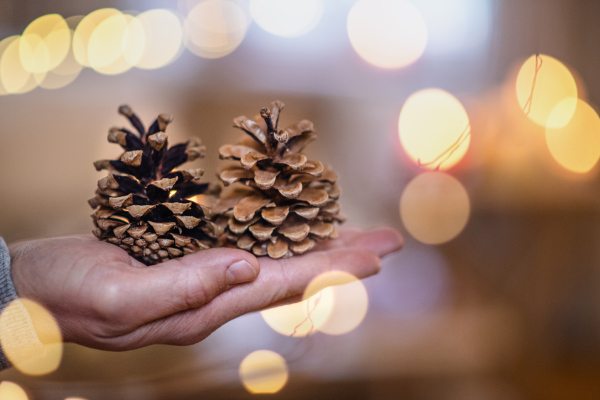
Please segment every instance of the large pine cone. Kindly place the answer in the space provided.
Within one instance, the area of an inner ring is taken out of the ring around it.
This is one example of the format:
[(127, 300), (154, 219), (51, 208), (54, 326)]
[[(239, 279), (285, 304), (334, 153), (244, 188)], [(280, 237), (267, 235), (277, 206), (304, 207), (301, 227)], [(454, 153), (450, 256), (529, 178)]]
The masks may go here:
[(237, 185), (222, 196), (217, 207), (219, 217), (216, 222), (225, 229), (227, 240), (242, 249), (251, 251), (258, 256), (268, 256), (272, 258), (290, 257), (295, 254), (302, 254), (312, 249), (316, 241), (329, 239), (338, 236), (333, 222), (343, 222), (345, 218), (339, 214), (340, 207), (337, 200), (341, 192), (336, 184), (338, 175), (318, 161), (310, 161), (301, 152), (305, 146), (316, 138), (312, 122), (305, 120), (278, 132), (279, 114), (284, 105), (281, 101), (274, 101), (269, 108), (262, 108), (254, 121), (242, 116), (234, 119), (234, 126), (249, 134), (239, 144), (222, 146), (219, 151), (221, 159), (235, 160), (240, 163), (224, 169), (219, 173), (219, 177), (225, 186), (238, 182), (246, 185)]
[(90, 207), (96, 209), (92, 217), (96, 228), (93, 232), (99, 239), (118, 245), (139, 261), (149, 265), (212, 247), (224, 230), (209, 220), (215, 214), (207, 207), (190, 200), (192, 196), (202, 194), (217, 195), (218, 189), (207, 184), (196, 183), (203, 174), (203, 169), (174, 170), (181, 164), (204, 156), (205, 149), (197, 138), (168, 148), (168, 138), (165, 131), (172, 118), (162, 113), (146, 131), (140, 120), (128, 106), (121, 106), (118, 112), (128, 118), (138, 135), (124, 128), (112, 128), (108, 135), (108, 141), (122, 146), (125, 151), (118, 160), (100, 160), (93, 163), (97, 170), (109, 170), (109, 175), (99, 181), (95, 197), (89, 200)]

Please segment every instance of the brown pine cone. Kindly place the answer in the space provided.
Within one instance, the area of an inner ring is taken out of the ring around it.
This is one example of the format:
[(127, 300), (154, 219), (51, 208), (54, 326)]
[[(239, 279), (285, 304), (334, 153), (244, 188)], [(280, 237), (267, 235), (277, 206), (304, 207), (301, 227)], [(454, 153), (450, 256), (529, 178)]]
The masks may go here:
[(93, 233), (101, 240), (118, 245), (139, 261), (149, 265), (212, 247), (224, 230), (210, 220), (215, 214), (210, 208), (190, 200), (192, 196), (201, 194), (218, 195), (219, 189), (206, 183), (196, 183), (203, 174), (203, 169), (174, 170), (181, 164), (204, 156), (205, 148), (197, 138), (168, 148), (168, 137), (165, 131), (172, 118), (167, 114), (161, 114), (146, 131), (140, 120), (128, 106), (121, 106), (118, 111), (129, 120), (138, 133), (136, 134), (124, 128), (112, 128), (108, 135), (108, 142), (120, 144), (125, 151), (118, 160), (100, 160), (93, 163), (97, 170), (109, 170), (109, 175), (99, 181), (95, 197), (89, 200), (90, 206), (96, 210), (92, 216), (95, 227)]
[(282, 102), (274, 101), (269, 108), (262, 108), (255, 121), (242, 116), (234, 119), (234, 127), (241, 129), (248, 135), (239, 144), (222, 146), (219, 151), (221, 159), (235, 160), (240, 163), (224, 169), (219, 173), (219, 177), (225, 186), (237, 184), (222, 195), (216, 208), (219, 216), (215, 222), (224, 228), (227, 240), (242, 249), (253, 252), (257, 256), (268, 256), (272, 258), (290, 257), (295, 254), (302, 254), (312, 249), (317, 241), (338, 237), (334, 222), (342, 222), (346, 219), (339, 214), (340, 207), (337, 201), (341, 192), (336, 184), (339, 175), (318, 161), (310, 161), (301, 152), (305, 146), (316, 138), (312, 122), (303, 120), (283, 130), (278, 130), (279, 115), (284, 106)]

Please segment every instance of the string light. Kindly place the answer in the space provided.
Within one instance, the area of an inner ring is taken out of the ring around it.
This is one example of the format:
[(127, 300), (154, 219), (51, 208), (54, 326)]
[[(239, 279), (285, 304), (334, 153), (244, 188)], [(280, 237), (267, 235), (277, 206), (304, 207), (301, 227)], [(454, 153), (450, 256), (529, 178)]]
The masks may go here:
[(402, 108), (399, 119), (399, 133), (402, 146), (411, 159), (421, 166), (431, 169), (447, 169), (453, 166), (463, 158), (470, 144), (470, 128), (468, 115), (459, 100), (449, 93), (439, 89), (426, 89), (415, 93), (408, 98)]
[(306, 298), (300, 302), (276, 307), (261, 311), (261, 315), (265, 321), (272, 329), (281, 334), (286, 336), (301, 337), (307, 336), (313, 333), (317, 330), (326, 322), (332, 311), (334, 306), (334, 296), (332, 288), (325, 288), (325, 289)]
[(550, 114), (559, 102), (566, 98), (577, 98), (577, 87), (573, 76), (566, 66), (556, 59), (547, 55), (542, 54), (529, 57), (522, 66), (519, 71), (516, 82), (516, 92), (518, 103), (529, 119), (541, 126), (553, 128), (559, 128), (567, 124), (575, 112), (576, 103), (569, 103), (571, 107), (560, 107), (561, 115), (555, 113), (552, 121), (548, 121)]
[(304, 298), (314, 298), (318, 293), (322, 293), (327, 290), (331, 292), (333, 300), (331, 310), (324, 321), (313, 328), (329, 335), (340, 335), (348, 333), (358, 327), (365, 318), (368, 308), (368, 297), (366, 289), (361, 281), (351, 274), (341, 271), (331, 271), (322, 274), (313, 279), (307, 287), (304, 294)]

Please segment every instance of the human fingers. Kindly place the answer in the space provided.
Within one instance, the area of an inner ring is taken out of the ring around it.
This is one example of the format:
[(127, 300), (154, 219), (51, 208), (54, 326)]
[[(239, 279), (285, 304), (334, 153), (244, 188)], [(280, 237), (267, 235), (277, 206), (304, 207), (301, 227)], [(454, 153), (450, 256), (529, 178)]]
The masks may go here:
[(261, 274), (252, 282), (237, 286), (217, 296), (209, 303), (198, 309), (192, 309), (152, 322), (129, 334), (115, 339), (105, 345), (120, 348), (140, 347), (155, 343), (185, 345), (195, 343), (202, 340), (220, 326), (230, 320), (246, 313), (263, 309), (289, 298), (302, 294), (307, 286), (313, 278), (323, 273), (334, 270), (345, 271), (359, 278), (364, 278), (378, 272), (380, 268), (380, 261), (376, 254), (367, 250), (334, 249), (320, 252), (312, 252), (302, 256), (281, 260), (261, 259)]
[(381, 257), (401, 249), (404, 243), (404, 239), (397, 230), (385, 227), (366, 231), (354, 228), (341, 231), (338, 239), (325, 241), (318, 244), (316, 250), (327, 250), (343, 248), (347, 248), (364, 249), (372, 251)]
[(194, 253), (178, 259), (174, 259), (155, 266), (144, 268), (130, 268), (122, 270), (107, 281), (101, 293), (101, 299), (94, 303), (100, 305), (99, 315), (108, 323), (109, 330), (105, 336), (130, 331), (146, 323), (187, 309), (199, 307), (207, 303), (230, 286), (254, 280), (259, 273), (260, 267), (258, 260), (250, 253), (236, 249), (219, 248)]

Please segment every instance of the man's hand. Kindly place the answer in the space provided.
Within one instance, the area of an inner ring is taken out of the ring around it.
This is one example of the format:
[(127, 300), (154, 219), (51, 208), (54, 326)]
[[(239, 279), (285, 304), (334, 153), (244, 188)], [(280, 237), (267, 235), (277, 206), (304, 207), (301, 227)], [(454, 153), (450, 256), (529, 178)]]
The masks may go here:
[(265, 258), (256, 259), (252, 254), (238, 249), (223, 248), (206, 250), (150, 267), (144, 265), (133, 259), (119, 247), (85, 236), (66, 237), (19, 242), (10, 246), (12, 279), (18, 295), (36, 301), (49, 309), (58, 321), (66, 341), (105, 350), (129, 350), (153, 344), (166, 344), (187, 345), (201, 341), (226, 322), (246, 313), (259, 310), (283, 303), (300, 300), (306, 286), (317, 275), (330, 270), (343, 270), (361, 279), (379, 272), (381, 257), (402, 247), (402, 237), (393, 229), (380, 229), (369, 232), (354, 230), (343, 232), (338, 239), (321, 243), (316, 250), (304, 255), (280, 260)]

